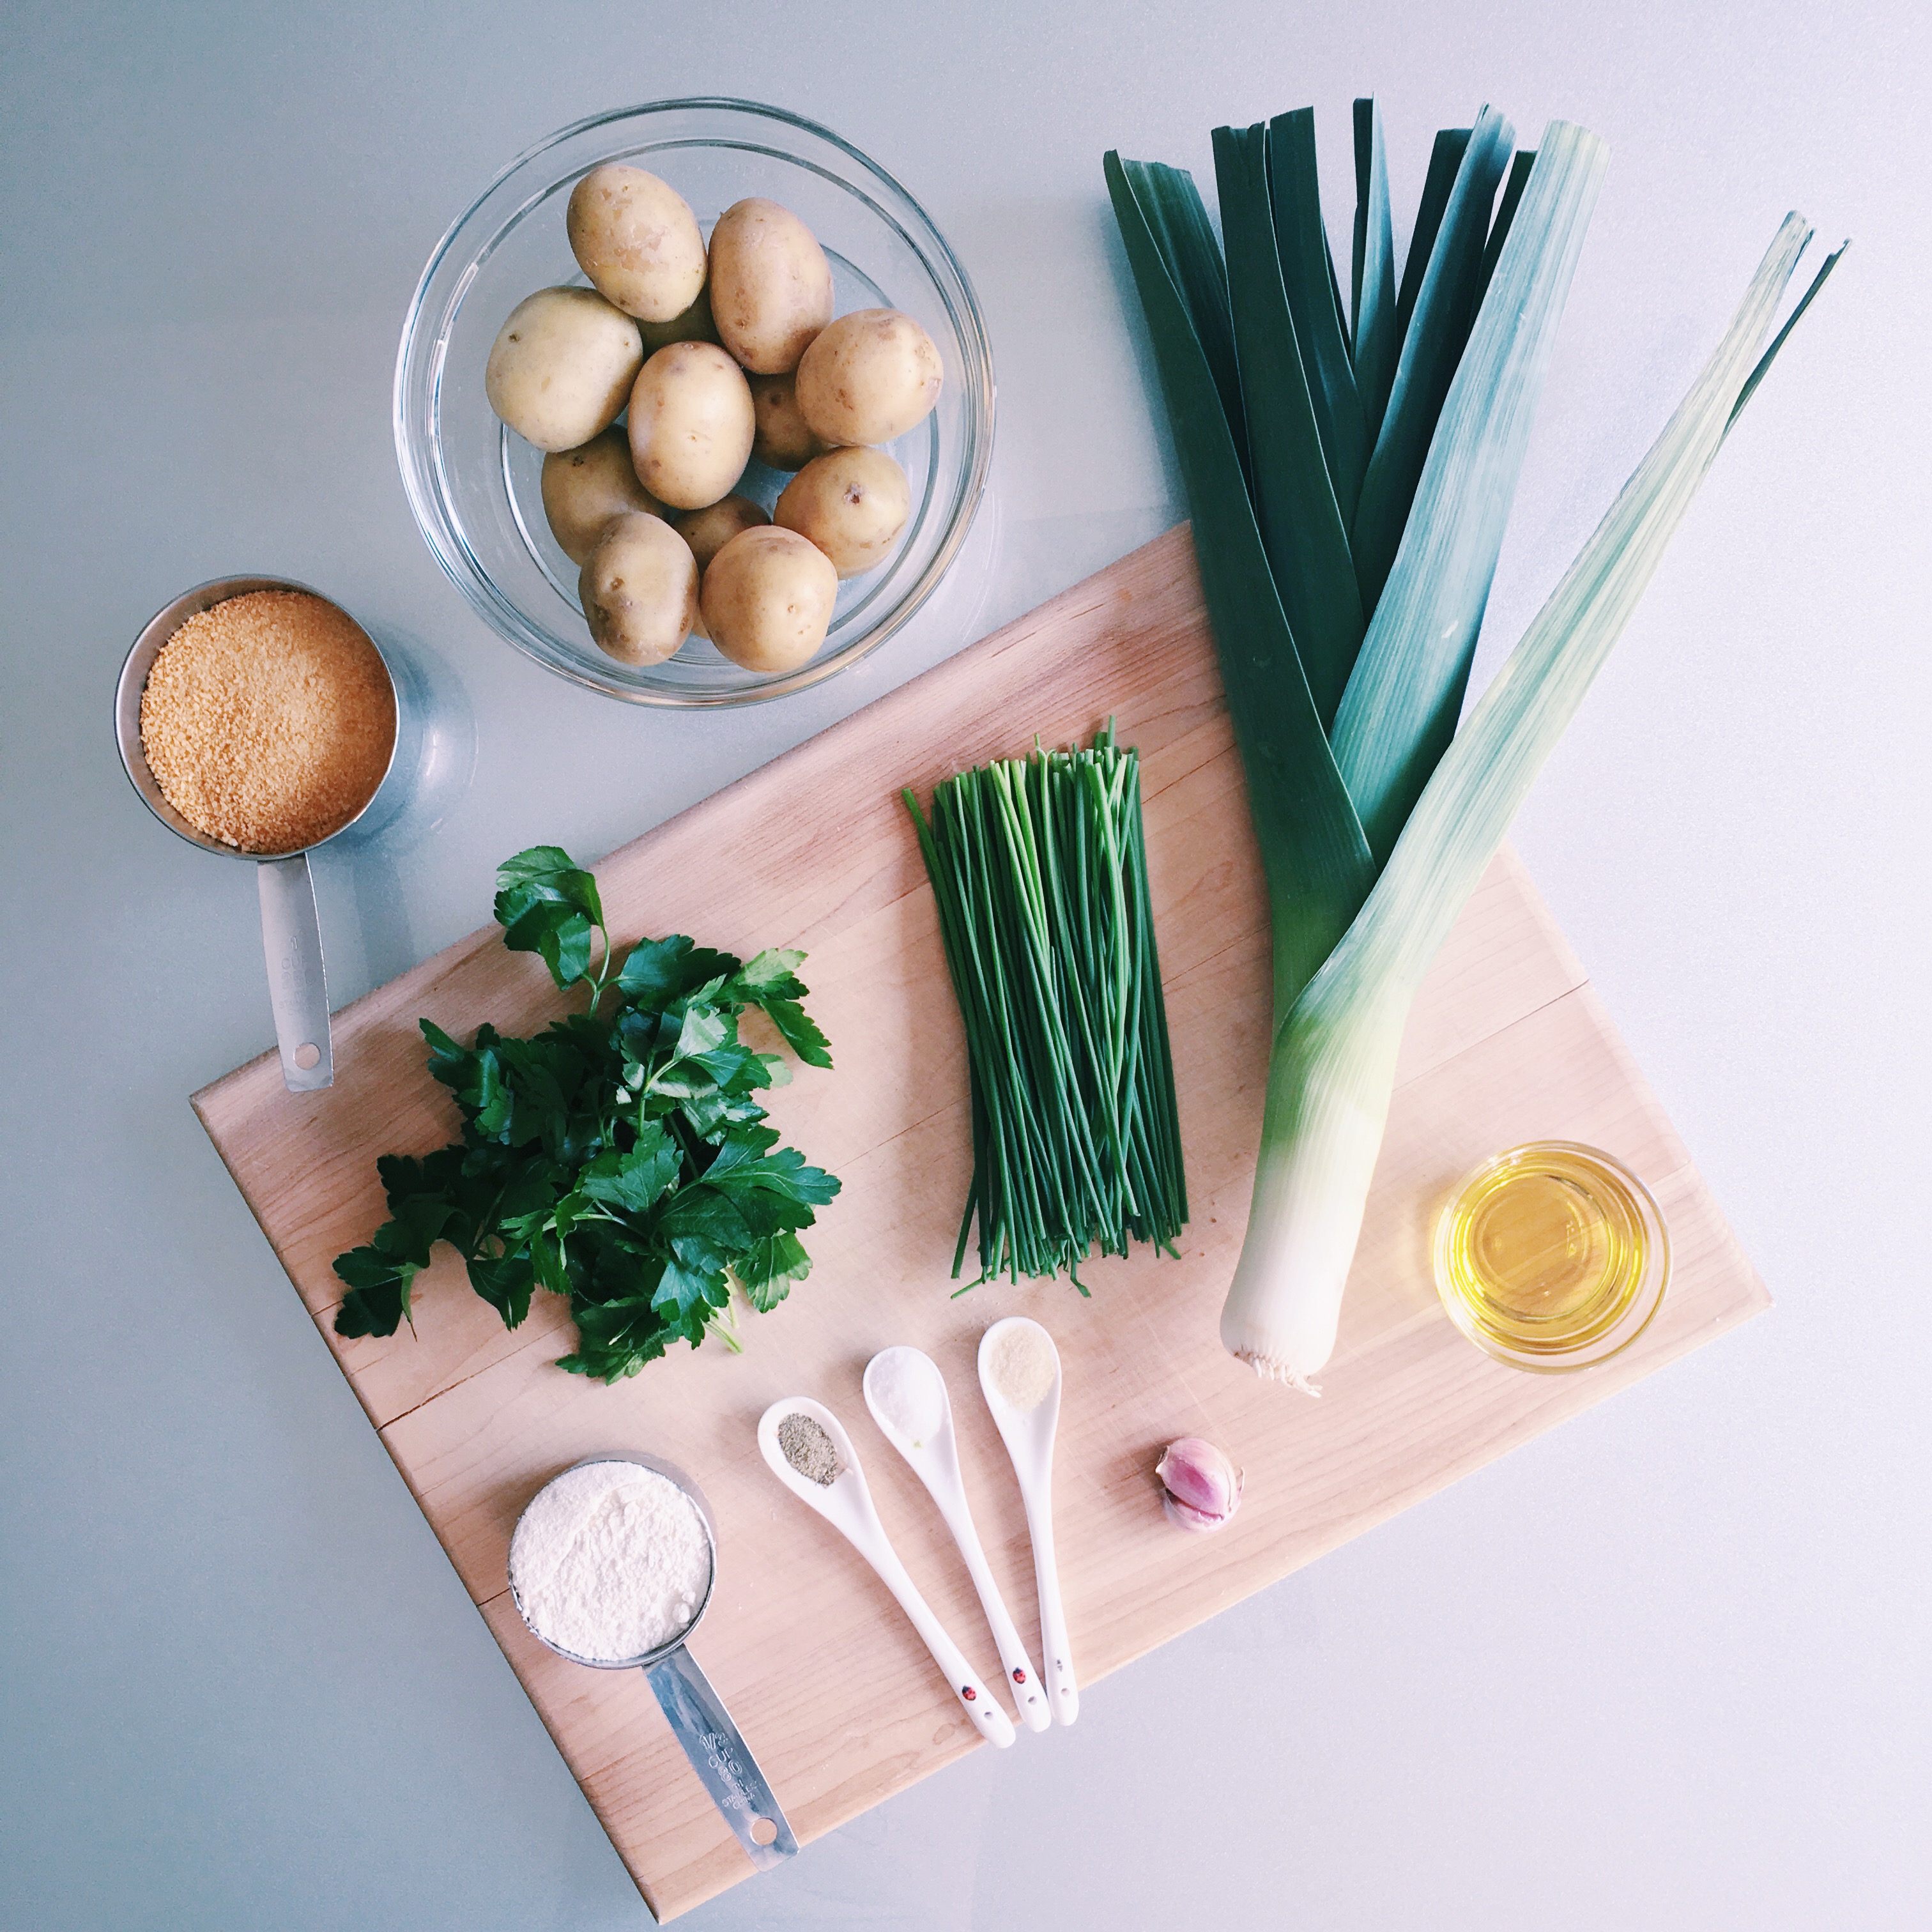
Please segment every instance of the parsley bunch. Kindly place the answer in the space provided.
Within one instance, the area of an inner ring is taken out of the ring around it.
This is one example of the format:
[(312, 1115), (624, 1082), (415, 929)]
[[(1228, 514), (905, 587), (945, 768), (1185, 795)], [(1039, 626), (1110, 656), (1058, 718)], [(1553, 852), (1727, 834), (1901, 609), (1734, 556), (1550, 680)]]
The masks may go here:
[(538, 952), (560, 988), (587, 986), (589, 1006), (529, 1039), (506, 1038), (486, 1023), (467, 1048), (424, 1019), (431, 1074), (453, 1091), (462, 1118), (462, 1138), (422, 1159), (392, 1154), (378, 1162), (392, 1217), (365, 1245), (338, 1257), (334, 1270), (347, 1287), (334, 1325), (343, 1336), (390, 1335), (410, 1314), (411, 1283), (440, 1240), (463, 1254), (472, 1287), (514, 1328), (539, 1287), (568, 1296), (580, 1339), (559, 1366), (608, 1382), (634, 1374), (680, 1337), (695, 1347), (713, 1327), (736, 1348), (729, 1310), (734, 1283), (759, 1312), (775, 1306), (812, 1266), (798, 1233), (839, 1190), (839, 1181), (778, 1143), (754, 1094), (790, 1077), (782, 1059), (740, 1043), (736, 1018), (748, 1005), (761, 1008), (801, 1060), (830, 1068), (826, 1039), (802, 1009), (799, 952), (765, 951), (746, 962), (678, 936), (640, 943), (616, 965), (594, 878), (554, 846), (522, 852), (499, 868), (495, 911), (509, 950)]

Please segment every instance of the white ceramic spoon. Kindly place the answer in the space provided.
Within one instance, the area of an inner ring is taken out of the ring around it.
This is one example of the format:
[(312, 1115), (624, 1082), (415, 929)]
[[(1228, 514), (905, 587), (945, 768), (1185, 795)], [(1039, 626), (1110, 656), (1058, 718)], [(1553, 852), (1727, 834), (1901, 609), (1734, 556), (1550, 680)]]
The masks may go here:
[[(1028, 1318), (1015, 1316), (994, 1323), (983, 1334), (977, 1355), (982, 1390), (1012, 1461), (1022, 1498), (1034, 1556), (1043, 1661), (1054, 1718), (1064, 1725), (1077, 1719), (1079, 1695), (1072, 1666), (1054, 1553), (1052, 1505), (1052, 1472), (1063, 1376), (1058, 1352), (1047, 1330)], [(992, 1364), (1000, 1336), (1016, 1329), (1034, 1329), (1052, 1358), (1052, 1380), (1037, 1402), (1029, 1408), (1016, 1406), (1000, 1388)]]
[[(877, 1424), (919, 1478), (952, 1534), (980, 1597), (1022, 1723), (1035, 1732), (1049, 1729), (1052, 1718), (1044, 1689), (986, 1562), (964, 1489), (948, 1392), (939, 1366), (921, 1351), (904, 1346), (881, 1351), (868, 1365), (863, 1381), (866, 1403)], [(936, 1402), (938, 1423), (919, 1441), (907, 1436), (878, 1397), (881, 1380), (896, 1367), (901, 1376), (926, 1381)]]
[[(758, 1424), (758, 1440), (766, 1462), (784, 1485), (838, 1530), (868, 1563), (903, 1609), (977, 1730), (997, 1747), (1010, 1746), (1016, 1734), (1005, 1712), (972, 1670), (913, 1582), (883, 1529), (849, 1437), (836, 1416), (822, 1405), (806, 1397), (782, 1399), (766, 1409)], [(817, 1424), (831, 1440), (840, 1466), (831, 1483), (821, 1485), (792, 1466), (778, 1439), (779, 1424), (792, 1414), (802, 1414)]]

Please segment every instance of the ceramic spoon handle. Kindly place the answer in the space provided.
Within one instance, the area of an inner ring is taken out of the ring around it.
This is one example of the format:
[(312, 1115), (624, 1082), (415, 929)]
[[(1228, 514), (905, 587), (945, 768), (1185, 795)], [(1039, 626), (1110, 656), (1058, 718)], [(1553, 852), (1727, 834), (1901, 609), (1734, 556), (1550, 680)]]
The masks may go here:
[(954, 1694), (982, 1734), (998, 1748), (1010, 1746), (1016, 1735), (1010, 1719), (977, 1676), (926, 1603), (890, 1545), (863, 1551), (928, 1648)]
[(1040, 1732), (1048, 1728), (1052, 1720), (1044, 1689), (991, 1571), (970, 1514), (956, 1520), (955, 1510), (944, 1511), (980, 1598), (1021, 1719), (1028, 1729)]
[(1037, 1499), (1029, 1487), (1023, 1498), (1034, 1552), (1039, 1598), (1043, 1668), (1055, 1718), (1063, 1724), (1072, 1724), (1078, 1714), (1078, 1691), (1073, 1670), (1057, 1568), (1050, 1504), (1043, 1497)]

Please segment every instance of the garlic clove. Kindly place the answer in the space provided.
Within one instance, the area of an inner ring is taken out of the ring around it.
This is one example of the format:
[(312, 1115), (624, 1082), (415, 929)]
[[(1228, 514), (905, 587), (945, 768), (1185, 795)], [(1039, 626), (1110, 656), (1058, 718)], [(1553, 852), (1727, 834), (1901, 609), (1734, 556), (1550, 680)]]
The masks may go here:
[(1156, 1466), (1156, 1474), (1163, 1486), (1163, 1505), (1169, 1521), (1190, 1532), (1210, 1532), (1222, 1527), (1238, 1506), (1242, 1493), (1243, 1474), (1220, 1450), (1202, 1438), (1187, 1436), (1168, 1444)]
[(1175, 1498), (1170, 1492), (1162, 1492), (1162, 1508), (1168, 1521), (1177, 1527), (1192, 1533), (1211, 1532), (1223, 1527), (1228, 1520), (1226, 1516), (1210, 1515)]

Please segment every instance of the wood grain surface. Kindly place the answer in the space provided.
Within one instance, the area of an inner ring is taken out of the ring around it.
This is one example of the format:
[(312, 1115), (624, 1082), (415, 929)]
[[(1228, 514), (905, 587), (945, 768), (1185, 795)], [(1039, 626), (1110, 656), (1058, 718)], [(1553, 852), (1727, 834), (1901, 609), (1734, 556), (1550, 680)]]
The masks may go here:
[[(596, 869), (620, 940), (676, 931), (737, 951), (797, 945), (838, 1070), (804, 1070), (773, 1100), (774, 1124), (845, 1185), (807, 1239), (817, 1266), (778, 1312), (742, 1321), (746, 1352), (681, 1352), (610, 1390), (555, 1369), (571, 1330), (556, 1297), (510, 1334), (448, 1259), (418, 1280), (415, 1336), (344, 1341), (329, 1326), (340, 1288), (330, 1264), (384, 1218), (375, 1157), (441, 1145), (456, 1125), (447, 1095), (424, 1072), (418, 1016), (466, 1036), (480, 1022), (530, 1032), (563, 1009), (537, 959), (506, 953), (490, 926), (338, 1015), (334, 1088), (290, 1095), (270, 1053), (196, 1095), (196, 1112), (654, 1913), (667, 1919), (752, 1874), (660, 1717), (644, 1675), (573, 1666), (527, 1635), (506, 1593), (507, 1538), (523, 1504), (560, 1467), (598, 1451), (649, 1450), (697, 1477), (721, 1525), (718, 1588), (692, 1644), (806, 1841), (981, 1744), (908, 1624), (854, 1553), (774, 1480), (756, 1451), (755, 1420), (781, 1396), (815, 1396), (846, 1420), (890, 1530), (920, 1588), (989, 1682), (998, 1660), (962, 1563), (926, 1496), (864, 1414), (860, 1377), (877, 1348), (910, 1342), (934, 1355), (951, 1385), (969, 1493), (996, 1576), (1036, 1652), (1030, 1557), (1017, 1493), (972, 1370), (978, 1335), (993, 1318), (1023, 1310), (1056, 1336), (1066, 1368), (1055, 1505), (1076, 1668), (1086, 1685), (1768, 1304), (1766, 1294), (1517, 862), (1500, 856), (1438, 957), (1416, 1004), (1334, 1358), (1317, 1402), (1261, 1383), (1220, 1348), (1216, 1321), (1244, 1226), (1260, 1115), (1268, 1022), (1268, 945), (1258, 867), (1186, 530), (1168, 535), (608, 858)], [(1064, 1283), (984, 1286), (956, 1301), (947, 1274), (970, 1163), (963, 1042), (917, 850), (896, 794), (994, 755), (1085, 736), (1110, 714), (1143, 754), (1148, 842), (1193, 1216), (1180, 1262), (1144, 1255), (1093, 1265), (1089, 1301)], [(1534, 1376), (1496, 1365), (1460, 1338), (1436, 1303), (1426, 1258), (1431, 1220), (1464, 1172), (1501, 1148), (1543, 1136), (1582, 1140), (1618, 1154), (1652, 1187), (1670, 1224), (1676, 1274), (1660, 1312), (1634, 1348), (1584, 1374)], [(1151, 1470), (1163, 1443), (1186, 1432), (1219, 1442), (1247, 1472), (1244, 1506), (1225, 1533), (1192, 1538), (1164, 1523)]]

